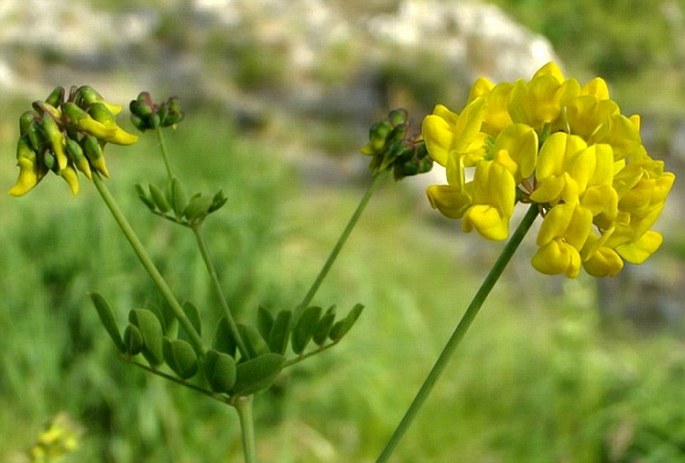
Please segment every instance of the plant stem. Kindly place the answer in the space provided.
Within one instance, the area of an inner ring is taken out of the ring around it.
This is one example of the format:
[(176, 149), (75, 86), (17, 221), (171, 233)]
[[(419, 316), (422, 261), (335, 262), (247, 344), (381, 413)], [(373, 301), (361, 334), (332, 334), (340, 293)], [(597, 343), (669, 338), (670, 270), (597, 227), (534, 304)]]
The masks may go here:
[(339, 238), (312, 285), (306, 294), (304, 298), (297, 307), (293, 316), (295, 321), (302, 310), (308, 307), (333, 264), (358, 221), (367, 204), (384, 176), (385, 172), (376, 173), (371, 183), (362, 198)]
[(168, 154), (165, 141), (161, 127), (156, 127), (156, 133), (157, 137), (160, 147), (161, 152), (166, 169), (169, 181), (171, 181), (173, 177), (173, 173), (171, 167), (171, 165), (168, 159)]
[(93, 175), (93, 182), (104, 201), (142, 264), (178, 319), (188, 335), (191, 342), (195, 350), (199, 356), (204, 356), (204, 347), (201, 338), (186, 315), (178, 301), (162, 276), (148, 254), (144, 246), (121, 210), (100, 176), (96, 172)]
[(243, 396), (236, 399), (234, 405), (239, 415), (241, 430), (244, 458), (245, 463), (257, 463), (255, 443), (254, 424), (252, 409), (253, 396)]
[(192, 230), (204, 261), (215, 291), (218, 297), (226, 320), (237, 347), (241, 354), (245, 358), (250, 358), (249, 353), (239, 331), (222, 289), (222, 287), (209, 253), (208, 247), (198, 224), (190, 227)]
[(226, 396), (201, 387), (172, 375), (166, 373), (134, 360), (129, 357), (122, 356), (123, 360), (128, 363), (144, 370), (152, 374), (163, 378), (167, 380), (188, 388), (205, 395), (224, 404), (230, 404), (230, 399)]
[(376, 462), (381, 463), (387, 461), (413, 421), (421, 408), (460, 342), (463, 338), (482, 305), (535, 220), (539, 212), (537, 204), (531, 204), (530, 208), (509, 240), (468, 307), (425, 380), (417, 394)]

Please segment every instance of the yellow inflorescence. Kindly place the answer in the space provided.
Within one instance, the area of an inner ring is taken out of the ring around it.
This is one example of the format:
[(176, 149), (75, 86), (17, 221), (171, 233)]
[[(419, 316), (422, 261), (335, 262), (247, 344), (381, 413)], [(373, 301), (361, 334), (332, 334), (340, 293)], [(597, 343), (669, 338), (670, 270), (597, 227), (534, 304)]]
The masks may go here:
[[(623, 116), (616, 102), (611, 100), (605, 80), (596, 78), (581, 86), (577, 79), (566, 79), (555, 63), (547, 63), (530, 80), (495, 84), (482, 77), (473, 84), (466, 107), (458, 115), (440, 104), (423, 120), (422, 135), (431, 157), (446, 168), (447, 184), (430, 186), (427, 191), (431, 204), (447, 217), (461, 219), (463, 231), (476, 230), (487, 239), (502, 240), (509, 236), (509, 224), (516, 202), (538, 203), (544, 217), (536, 242), (539, 248), (532, 259), (533, 266), (542, 273), (577, 277), (581, 266), (592, 276), (616, 275), (622, 268), (624, 261), (640, 264), (659, 248), (663, 240), (661, 234), (650, 229), (660, 214), (675, 178), (673, 173), (665, 172), (663, 162), (650, 158), (641, 142), (639, 116)], [(467, 182), (466, 171), (471, 169), (473, 179)]]
[(19, 121), (20, 135), (17, 145), (17, 164), (20, 170), (17, 182), (8, 192), (13, 196), (22, 196), (36, 186), (47, 173), (51, 171), (60, 176), (67, 182), (73, 194), (77, 194), (79, 189), (78, 170), (91, 180), (93, 171), (107, 177), (109, 172), (105, 163), (103, 148), (108, 143), (127, 145), (135, 143), (138, 137), (125, 131), (117, 125), (114, 117), (122, 107), (106, 102), (91, 86), (72, 87), (65, 102), (65, 90), (61, 87), (55, 88), (45, 101), (34, 101), (33, 109), (22, 114)]

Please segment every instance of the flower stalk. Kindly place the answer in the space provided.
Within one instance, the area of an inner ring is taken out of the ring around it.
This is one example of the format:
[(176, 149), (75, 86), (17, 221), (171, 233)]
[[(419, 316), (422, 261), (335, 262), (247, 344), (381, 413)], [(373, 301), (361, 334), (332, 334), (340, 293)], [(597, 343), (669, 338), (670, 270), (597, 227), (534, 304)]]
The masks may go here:
[(244, 358), (249, 358), (249, 352), (241, 336), (225, 296), (224, 296), (220, 280), (212, 261), (206, 241), (200, 229), (200, 224), (190, 227), (196, 239), (197, 244), (216, 293), (221, 305), (223, 313), (231, 333), (236, 343), (237, 348)]
[(143, 266), (161, 293), (188, 335), (191, 343), (199, 356), (203, 356), (205, 350), (200, 336), (186, 315), (177, 299), (169, 287), (154, 263), (149, 256), (144, 246), (123, 213), (109, 190), (98, 173), (94, 173), (93, 178), (93, 182), (105, 203)]
[(410, 426), (431, 392), (435, 384), (444, 370), (453, 354), (468, 330), (485, 300), (502, 274), (507, 265), (535, 220), (539, 213), (539, 205), (531, 204), (527, 212), (511, 237), (475, 295), (432, 368), (398, 426), (375, 463), (382, 463), (388, 460)]
[(160, 149), (165, 166), (169, 180), (170, 182), (173, 177), (173, 172), (168, 157), (168, 152), (166, 146), (165, 139), (163, 135), (161, 127), (156, 127), (155, 131), (158, 141)]
[(371, 197), (378, 187), (385, 176), (385, 170), (375, 174), (371, 183), (362, 197), (357, 207), (353, 213), (335, 245), (310, 288), (303, 299), (297, 307), (294, 314), (294, 319), (297, 319), (302, 310), (308, 307), (326, 276), (337, 258), (345, 243), (359, 220)]

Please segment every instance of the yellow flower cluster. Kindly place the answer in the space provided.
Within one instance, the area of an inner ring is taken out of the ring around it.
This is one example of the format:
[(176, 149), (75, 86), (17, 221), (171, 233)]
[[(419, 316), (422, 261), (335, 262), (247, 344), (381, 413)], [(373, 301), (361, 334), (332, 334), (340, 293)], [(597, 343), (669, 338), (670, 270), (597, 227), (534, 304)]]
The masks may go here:
[(533, 266), (542, 273), (577, 277), (581, 266), (592, 276), (615, 275), (623, 268), (623, 261), (640, 264), (659, 248), (663, 240), (662, 235), (650, 229), (661, 212), (675, 178), (673, 173), (665, 172), (663, 162), (650, 158), (641, 142), (639, 116), (623, 116), (616, 102), (610, 99), (606, 82), (597, 77), (582, 85), (575, 79), (566, 79), (555, 63), (547, 63), (530, 80), (495, 84), (482, 77), (473, 84), (466, 107), (458, 115), (440, 104), (423, 120), (422, 134), (431, 158), (446, 168), (447, 184), (430, 186), (427, 191), (431, 204), (447, 217), (461, 219), (463, 231), (477, 230), (484, 238), (500, 241), (508, 237), (510, 220), (517, 202), (537, 203), (544, 218), (537, 236), (538, 249), (532, 259)]
[(67, 182), (73, 194), (79, 191), (78, 170), (91, 180), (94, 171), (106, 177), (110, 176), (105, 161), (103, 149), (106, 143), (129, 145), (137, 141), (138, 137), (123, 130), (115, 121), (115, 116), (122, 108), (106, 101), (91, 86), (71, 87), (67, 100), (64, 88), (56, 87), (44, 101), (33, 102), (33, 109), (23, 113), (19, 120), (20, 132), (16, 155), (20, 172), (16, 183), (8, 193), (13, 196), (22, 196), (35, 187), (50, 170), (60, 176)]
[(44, 431), (40, 434), (36, 443), (29, 451), (30, 461), (34, 463), (44, 463), (61, 461), (66, 454), (76, 451), (79, 446), (79, 441), (83, 431), (80, 425), (72, 420), (69, 416), (64, 413), (60, 413), (53, 418)]

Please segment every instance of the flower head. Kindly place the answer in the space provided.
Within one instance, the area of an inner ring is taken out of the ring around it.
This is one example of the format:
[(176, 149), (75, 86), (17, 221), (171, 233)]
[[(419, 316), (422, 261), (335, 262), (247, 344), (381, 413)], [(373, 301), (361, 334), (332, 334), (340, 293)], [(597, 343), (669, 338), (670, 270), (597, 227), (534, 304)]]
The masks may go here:
[(427, 194), (432, 206), (448, 217), (462, 220), (462, 229), (467, 232), (474, 229), (487, 239), (502, 240), (509, 235), (509, 222), (517, 202), (537, 203), (543, 219), (536, 241), (539, 248), (532, 259), (533, 266), (542, 273), (578, 276), (581, 267), (594, 276), (616, 275), (625, 262), (642, 263), (659, 248), (663, 240), (662, 236), (651, 228), (659, 216), (675, 179), (674, 174), (664, 170), (663, 162), (652, 159), (641, 142), (639, 116), (622, 116), (618, 104), (611, 99), (606, 81), (598, 77), (582, 85), (576, 79), (566, 79), (556, 64), (548, 62), (529, 80), (494, 84), (483, 77), (474, 83), (465, 108), (458, 114), (439, 104), (423, 122), (422, 134), (430, 156), (446, 168), (447, 184), (428, 187)]
[(139, 130), (143, 132), (150, 129), (156, 129), (162, 127), (174, 127), (185, 118), (185, 113), (181, 108), (180, 99), (175, 96), (169, 98), (164, 102), (158, 104), (154, 102), (149, 92), (141, 92), (136, 99), (131, 101), (129, 106), (131, 113), (131, 121)]
[(17, 164), (20, 169), (19, 178), (8, 194), (14, 196), (22, 196), (35, 187), (46, 174), (50, 171), (62, 177), (68, 184), (73, 194), (77, 194), (79, 187), (78, 172), (83, 173), (88, 179), (92, 179), (93, 171), (108, 177), (109, 173), (104, 159), (103, 150), (106, 143), (128, 145), (136, 142), (138, 137), (125, 131), (117, 125), (114, 117), (122, 108), (105, 101), (91, 86), (73, 87), (65, 100), (65, 90), (61, 87), (54, 89), (45, 101), (36, 101), (33, 105), (33, 110), (27, 111), (20, 117), (20, 135), (17, 145)]
[(372, 157), (369, 167), (376, 173), (384, 171), (392, 171), (396, 180), (430, 171), (433, 165), (433, 159), (429, 156), (425, 145), (419, 137), (407, 135), (410, 125), (406, 109), (395, 109), (390, 112), (386, 118), (373, 124), (369, 132), (369, 142), (361, 150), (362, 154)]

